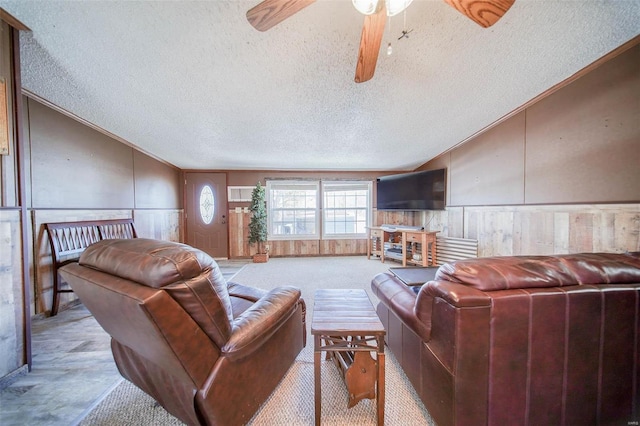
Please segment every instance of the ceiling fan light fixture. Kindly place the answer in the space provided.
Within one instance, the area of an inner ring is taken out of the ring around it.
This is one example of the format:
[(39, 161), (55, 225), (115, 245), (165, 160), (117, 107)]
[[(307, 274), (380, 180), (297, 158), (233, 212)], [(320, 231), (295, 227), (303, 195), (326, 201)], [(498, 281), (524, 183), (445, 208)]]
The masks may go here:
[(387, 13), (387, 16), (393, 16), (403, 11), (411, 4), (413, 0), (385, 0)]
[(403, 11), (411, 4), (412, 0), (352, 0), (353, 5), (357, 11), (365, 15), (371, 15), (377, 12), (384, 1), (387, 16), (393, 16)]
[(365, 15), (370, 15), (376, 12), (378, 8), (378, 4), (379, 0), (351, 0), (354, 6), (357, 11)]

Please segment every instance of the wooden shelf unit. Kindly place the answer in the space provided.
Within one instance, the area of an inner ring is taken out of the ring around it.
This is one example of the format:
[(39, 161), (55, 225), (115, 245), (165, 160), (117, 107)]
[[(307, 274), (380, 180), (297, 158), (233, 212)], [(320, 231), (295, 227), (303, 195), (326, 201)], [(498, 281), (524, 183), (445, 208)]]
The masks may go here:
[[(391, 232), (379, 227), (370, 227), (368, 230), (368, 245), (367, 256), (369, 260), (372, 255), (378, 255), (383, 263), (386, 257), (402, 261), (402, 266), (407, 266), (407, 264), (426, 267), (436, 265), (436, 232), (413, 230), (405, 230), (401, 229)], [(400, 254), (401, 258), (392, 257), (385, 254), (385, 242), (389, 242), (389, 238), (393, 236), (395, 240), (390, 244), (400, 245), (402, 250)], [(419, 260), (414, 260), (413, 255), (417, 253), (421, 256)], [(400, 240), (396, 241), (396, 234), (400, 235)], [(431, 262), (429, 262), (429, 253), (431, 258)]]

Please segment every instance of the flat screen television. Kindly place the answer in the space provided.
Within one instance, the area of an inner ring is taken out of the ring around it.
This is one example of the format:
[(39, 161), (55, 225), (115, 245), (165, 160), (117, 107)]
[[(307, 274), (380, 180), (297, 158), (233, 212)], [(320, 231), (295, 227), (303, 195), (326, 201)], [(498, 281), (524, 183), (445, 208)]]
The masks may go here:
[(445, 210), (446, 169), (433, 170), (384, 176), (377, 179), (377, 201), (376, 205), (378, 210), (402, 210), (409, 211), (432, 210)]

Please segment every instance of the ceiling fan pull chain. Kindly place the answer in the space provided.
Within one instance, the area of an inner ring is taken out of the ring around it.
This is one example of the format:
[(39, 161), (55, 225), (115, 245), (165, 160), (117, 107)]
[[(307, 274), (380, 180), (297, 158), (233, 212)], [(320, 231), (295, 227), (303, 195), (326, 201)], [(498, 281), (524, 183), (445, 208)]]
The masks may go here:
[[(386, 51), (388, 56), (389, 56), (393, 53), (393, 49), (391, 43), (392, 42), (388, 42), (387, 51)], [(389, 20), (388, 29), (388, 33), (390, 37), (392, 33), (391, 28), (391, 16), (388, 16), (388, 22)]]
[(403, 12), (403, 32), (406, 32), (407, 28), (406, 21), (407, 12), (406, 11), (406, 7)]
[(401, 33), (400, 37), (398, 37), (398, 40), (400, 40), (404, 38), (409, 38), (409, 36), (408, 34), (414, 30), (407, 30), (406, 19), (406, 8), (404, 11), (404, 28)]

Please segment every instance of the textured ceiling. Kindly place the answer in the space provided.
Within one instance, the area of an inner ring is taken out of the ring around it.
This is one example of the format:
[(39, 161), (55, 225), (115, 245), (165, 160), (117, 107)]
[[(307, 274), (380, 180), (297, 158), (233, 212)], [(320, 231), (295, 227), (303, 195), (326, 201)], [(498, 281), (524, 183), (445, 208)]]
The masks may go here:
[[(26, 91), (113, 134), (157, 158), (184, 169), (371, 170), (410, 170), (443, 152), (557, 84), (640, 33), (640, 1), (518, 0), (501, 20), (488, 30), (480, 27), (441, 0), (414, 0), (406, 12), (388, 22), (374, 79), (357, 85), (353, 80), (363, 18), (347, 0), (320, 0), (265, 33), (257, 31), (246, 22), (245, 12), (260, 1), (10, 1), (0, 0), (0, 6), (33, 30), (21, 34), (23, 86)], [(396, 40), (404, 28), (411, 31), (408, 39)], [(395, 49), (391, 57), (384, 54), (389, 40)]]

